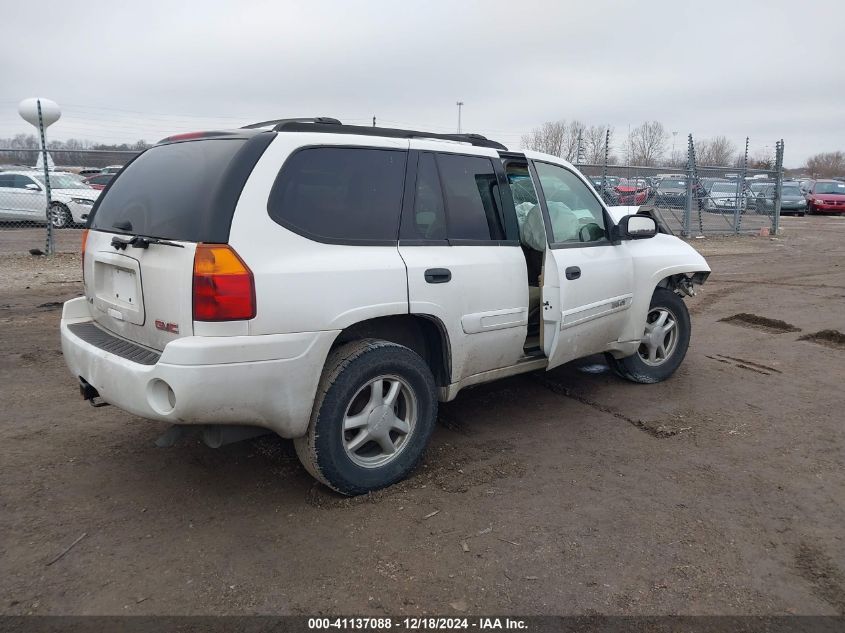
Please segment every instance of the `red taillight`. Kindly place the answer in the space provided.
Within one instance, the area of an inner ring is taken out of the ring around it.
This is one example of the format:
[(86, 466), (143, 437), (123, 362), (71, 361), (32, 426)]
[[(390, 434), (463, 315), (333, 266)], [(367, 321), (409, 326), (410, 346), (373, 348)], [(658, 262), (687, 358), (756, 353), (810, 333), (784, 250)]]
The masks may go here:
[(251, 271), (230, 246), (223, 244), (198, 244), (195, 253), (193, 275), (193, 319), (197, 321), (224, 321), (253, 319), (256, 314), (254, 282)]

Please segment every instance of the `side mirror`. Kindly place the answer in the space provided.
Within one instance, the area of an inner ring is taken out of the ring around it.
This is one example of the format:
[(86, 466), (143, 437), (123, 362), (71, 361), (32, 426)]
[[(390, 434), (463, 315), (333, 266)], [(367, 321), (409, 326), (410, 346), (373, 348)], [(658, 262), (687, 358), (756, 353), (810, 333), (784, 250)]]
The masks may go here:
[(657, 233), (657, 225), (655, 220), (649, 216), (636, 214), (624, 216), (620, 221), (617, 227), (618, 235), (618, 239), (645, 239), (654, 237)]
[(30, 183), (25, 185), (26, 190), (37, 191), (41, 191), (41, 190), (40, 186), (34, 183)]

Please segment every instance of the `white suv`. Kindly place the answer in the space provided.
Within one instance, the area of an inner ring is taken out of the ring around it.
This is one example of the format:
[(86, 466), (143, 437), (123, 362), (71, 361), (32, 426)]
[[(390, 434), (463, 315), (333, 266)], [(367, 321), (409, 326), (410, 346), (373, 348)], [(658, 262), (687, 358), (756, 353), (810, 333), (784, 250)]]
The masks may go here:
[(280, 120), (240, 130), (172, 136), (138, 156), (111, 181), (93, 210), (83, 250), (84, 296), (65, 303), (61, 324), (63, 355), (86, 400), (112, 404), (141, 417), (216, 431), (238, 427), (262, 427), (294, 440), (300, 460), (317, 479), (344, 494), (358, 494), (386, 486), (406, 476), (419, 463), (434, 426), (439, 401), (453, 400), (461, 389), (515, 374), (552, 368), (582, 356), (605, 352), (614, 370), (629, 380), (648, 383), (667, 379), (684, 359), (690, 336), (690, 320), (682, 298), (710, 274), (706, 261), (685, 242), (658, 231), (653, 218), (604, 205), (586, 179), (562, 159), (534, 152), (515, 152), (477, 135), (451, 135), (343, 125), (334, 119)]

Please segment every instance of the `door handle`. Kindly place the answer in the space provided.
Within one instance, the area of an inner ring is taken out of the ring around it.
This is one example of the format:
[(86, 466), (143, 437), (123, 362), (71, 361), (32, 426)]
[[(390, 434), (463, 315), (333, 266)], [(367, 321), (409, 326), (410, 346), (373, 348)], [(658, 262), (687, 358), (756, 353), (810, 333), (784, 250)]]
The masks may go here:
[(567, 280), (575, 280), (581, 277), (581, 271), (580, 267), (576, 266), (570, 266), (565, 269), (565, 275)]
[(451, 279), (451, 270), (444, 268), (433, 268), (425, 271), (424, 276), (427, 283), (436, 284), (449, 282)]

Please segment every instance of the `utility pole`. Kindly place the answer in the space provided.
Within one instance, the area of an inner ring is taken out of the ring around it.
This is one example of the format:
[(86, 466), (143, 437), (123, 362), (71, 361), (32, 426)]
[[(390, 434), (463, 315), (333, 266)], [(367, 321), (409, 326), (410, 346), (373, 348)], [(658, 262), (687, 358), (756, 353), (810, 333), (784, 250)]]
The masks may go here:
[(458, 114), (457, 133), (460, 134), (462, 129), (461, 122), (461, 115), (462, 107), (465, 103), (462, 101), (457, 101), (456, 103), (458, 110)]
[(672, 134), (672, 151), (670, 159), (674, 167), (675, 155), (675, 147), (676, 137), (678, 133), (678, 131), (673, 131)]

